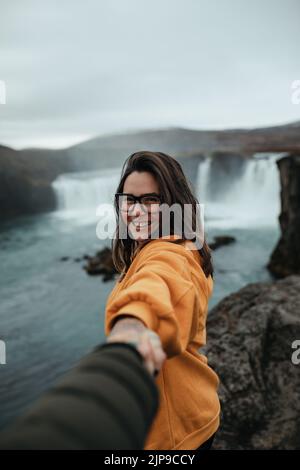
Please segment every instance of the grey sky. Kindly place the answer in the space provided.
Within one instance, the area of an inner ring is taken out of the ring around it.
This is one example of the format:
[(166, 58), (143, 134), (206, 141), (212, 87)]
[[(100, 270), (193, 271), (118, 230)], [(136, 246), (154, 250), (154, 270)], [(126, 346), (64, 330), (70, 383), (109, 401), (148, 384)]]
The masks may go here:
[(300, 119), (300, 105), (291, 104), (291, 83), (300, 78), (300, 0), (134, 0), (0, 0), (0, 80), (5, 80), (7, 92), (6, 105), (0, 105), (0, 143), (20, 148), (24, 146), (37, 146), (60, 147), (97, 135), (134, 129), (179, 126), (198, 129), (259, 126), (284, 123)]

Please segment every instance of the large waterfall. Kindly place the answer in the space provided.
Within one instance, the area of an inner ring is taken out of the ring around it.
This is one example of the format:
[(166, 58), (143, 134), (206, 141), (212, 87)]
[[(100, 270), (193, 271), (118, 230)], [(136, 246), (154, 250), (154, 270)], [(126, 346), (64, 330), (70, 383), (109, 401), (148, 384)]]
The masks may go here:
[(244, 227), (256, 225), (264, 225), (269, 226), (277, 224), (280, 207), (280, 191), (279, 172), (275, 161), (283, 154), (256, 154), (250, 159), (241, 161), (237, 173), (233, 168), (230, 172), (216, 168), (213, 164), (212, 158), (208, 158), (199, 164), (197, 183), (197, 187), (199, 202), (204, 204), (205, 217), (209, 226), (224, 227)]
[[(207, 158), (199, 164), (196, 186), (197, 194), (200, 203), (204, 204), (205, 218), (209, 226), (222, 227), (244, 227), (258, 225), (271, 226), (277, 224), (280, 207), (280, 194), (279, 173), (277, 168), (276, 161), (282, 155), (278, 154), (256, 154), (253, 158), (246, 160), (241, 158), (230, 162), (230, 158), (225, 155), (221, 158), (229, 160)], [(113, 204), (113, 196), (120, 178), (121, 168), (96, 171), (61, 174), (53, 183), (53, 187), (56, 194), (58, 213), (63, 217), (80, 217), (81, 221), (86, 220), (89, 215), (94, 221), (97, 207), (101, 204)]]

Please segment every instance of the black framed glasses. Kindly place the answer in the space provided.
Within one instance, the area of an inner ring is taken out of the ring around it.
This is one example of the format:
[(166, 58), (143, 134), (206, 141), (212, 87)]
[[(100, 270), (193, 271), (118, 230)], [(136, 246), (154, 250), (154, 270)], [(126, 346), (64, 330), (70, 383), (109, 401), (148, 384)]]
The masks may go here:
[(160, 207), (161, 202), (161, 198), (159, 194), (155, 193), (147, 193), (140, 196), (135, 196), (129, 193), (116, 193), (115, 195), (120, 211), (124, 212), (128, 212), (133, 209), (137, 201), (141, 207), (144, 212), (158, 212)]

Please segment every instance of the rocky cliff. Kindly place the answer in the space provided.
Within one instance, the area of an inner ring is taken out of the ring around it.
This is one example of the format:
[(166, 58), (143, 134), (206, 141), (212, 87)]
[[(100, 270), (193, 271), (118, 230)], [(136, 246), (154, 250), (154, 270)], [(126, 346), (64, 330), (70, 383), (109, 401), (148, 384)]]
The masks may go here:
[(67, 157), (63, 152), (43, 150), (32, 150), (16, 151), (8, 147), (0, 146), (0, 208), (1, 220), (4, 218), (51, 210), (55, 207), (55, 196), (51, 187), (51, 183), (59, 174), (69, 170), (69, 162)]
[(281, 213), (279, 219), (281, 230), (281, 237), (271, 257), (268, 267), (273, 275), (280, 278), (293, 274), (300, 274), (300, 153), (280, 159), (277, 163), (280, 171), (281, 189)]
[(208, 318), (208, 345), (206, 349), (209, 363), (217, 372), (221, 380), (220, 391), (222, 410), (222, 422), (214, 444), (215, 449), (300, 449), (300, 402), (299, 398), (300, 382), (300, 364), (292, 363), (292, 356), (295, 351), (292, 347), (294, 340), (300, 340), (300, 276), (291, 276), (283, 280), (271, 283), (260, 283), (249, 285), (224, 299), (212, 310)]

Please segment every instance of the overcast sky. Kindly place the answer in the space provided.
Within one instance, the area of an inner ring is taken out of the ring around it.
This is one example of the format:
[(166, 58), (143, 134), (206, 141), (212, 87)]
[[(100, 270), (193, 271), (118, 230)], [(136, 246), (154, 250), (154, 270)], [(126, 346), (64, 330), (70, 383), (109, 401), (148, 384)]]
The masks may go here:
[(198, 129), (260, 126), (284, 123), (300, 119), (300, 105), (291, 104), (291, 85), (294, 80), (300, 80), (300, 0), (62, 0), (0, 0), (0, 79), (6, 83), (6, 104), (0, 104), (0, 143), (19, 148), (27, 146), (62, 147), (96, 135), (139, 129), (178, 126)]

